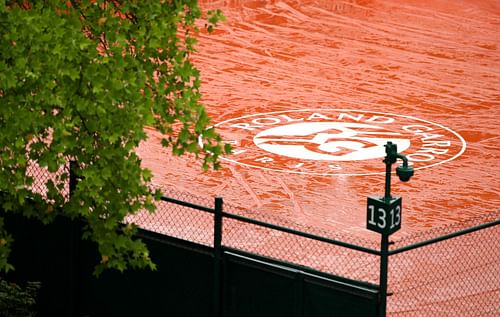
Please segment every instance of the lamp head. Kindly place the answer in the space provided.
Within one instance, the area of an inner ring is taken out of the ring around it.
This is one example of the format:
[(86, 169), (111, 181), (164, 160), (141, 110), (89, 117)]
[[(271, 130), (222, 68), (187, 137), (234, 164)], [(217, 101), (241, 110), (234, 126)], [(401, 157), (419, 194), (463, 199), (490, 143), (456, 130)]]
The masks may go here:
[(407, 164), (403, 164), (405, 165), (399, 166), (396, 169), (396, 173), (399, 177), (402, 182), (408, 182), (410, 179), (414, 174), (414, 169), (410, 166), (404, 166)]

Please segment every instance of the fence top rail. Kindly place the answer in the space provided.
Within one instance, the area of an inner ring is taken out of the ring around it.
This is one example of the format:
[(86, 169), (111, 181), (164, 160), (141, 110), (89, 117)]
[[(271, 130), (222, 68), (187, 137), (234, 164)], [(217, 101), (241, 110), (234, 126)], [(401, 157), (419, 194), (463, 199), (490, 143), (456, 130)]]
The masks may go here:
[[(284, 232), (303, 237), (347, 248), (374, 255), (380, 255), (381, 251), (345, 242), (324, 237), (300, 231), (296, 230), (290, 228), (269, 223), (246, 217), (226, 212), (222, 212), (222, 216), (224, 217), (233, 219), (247, 223), (256, 225), (267, 228)], [(215, 208), (211, 208), (195, 204), (165, 196), (161, 196), (160, 200), (176, 204), (195, 209), (214, 214), (216, 212)]]
[(208, 207), (195, 204), (180, 200), (172, 198), (165, 196), (161, 196), (159, 200), (172, 203), (191, 208), (210, 213), (215, 213), (215, 209), (213, 208)]
[(477, 231), (498, 225), (500, 224), (500, 219), (475, 226), (452, 233), (440, 236), (435, 238), (420, 242), (416, 243), (403, 247), (388, 251), (389, 256), (419, 248), (428, 245), (460, 236)]
[[(339, 246), (370, 254), (380, 256), (382, 251), (366, 247), (309, 233), (278, 225), (235, 214), (222, 211), (222, 216), (228, 218), (255, 225), (291, 234), (298, 236)], [(408, 251), (453, 238), (500, 224), (500, 219), (497, 218), (496, 220), (481, 224), (448, 234), (402, 247), (393, 250), (389, 250), (388, 254), (389, 256)], [(213, 214), (217, 213), (215, 206), (212, 208), (169, 197), (165, 196), (161, 196), (160, 200), (210, 213)]]
[(256, 225), (267, 228), (284, 232), (303, 237), (347, 248), (379, 256), (381, 253), (380, 251), (365, 247), (345, 242), (324, 237), (300, 231), (296, 230), (290, 228), (269, 223), (238, 215), (233, 214), (225, 212), (222, 212), (224, 217), (233, 219), (247, 223)]

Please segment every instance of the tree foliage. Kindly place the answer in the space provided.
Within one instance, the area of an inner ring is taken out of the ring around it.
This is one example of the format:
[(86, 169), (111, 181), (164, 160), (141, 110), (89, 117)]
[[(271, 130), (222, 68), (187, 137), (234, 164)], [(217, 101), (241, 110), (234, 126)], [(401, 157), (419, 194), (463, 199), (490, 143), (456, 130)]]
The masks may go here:
[[(83, 0), (8, 1), (0, 0), (0, 190), (3, 194), (0, 201), (5, 212), (19, 212), (48, 223), (59, 215), (86, 219), (87, 225), (84, 237), (97, 243), (102, 259), (96, 268), (97, 272), (107, 267), (122, 270), (128, 267), (154, 267), (144, 243), (133, 238), (136, 228), (134, 224), (122, 225), (127, 216), (142, 210), (155, 211), (154, 202), (160, 193), (150, 188), (151, 172), (141, 166), (140, 158), (134, 152), (139, 143), (147, 138), (144, 127), (151, 126), (165, 134), (162, 143), (176, 155), (192, 153), (202, 161), (204, 168), (218, 167), (218, 156), (229, 151), (212, 127), (204, 107), (200, 102), (200, 74), (189, 58), (195, 50), (198, 21), (206, 20), (205, 27), (210, 31), (223, 16), (220, 11), (210, 11), (203, 15), (196, 0), (157, 0), (153, 1)], [(12, 238), (5, 230), (0, 217), (0, 269), (11, 269), (8, 260)], [(76, 175), (81, 179), (72, 195), (68, 195), (68, 160), (77, 161)], [(51, 175), (40, 182), (39, 173), (44, 171)]]
[(35, 314), (34, 307), (36, 303), (36, 297), (41, 286), (41, 282), (27, 282), (26, 286), (22, 287), (14, 283), (10, 283), (0, 277), (0, 312), (2, 312), (2, 316), (11, 317), (29, 317), (37, 315)]

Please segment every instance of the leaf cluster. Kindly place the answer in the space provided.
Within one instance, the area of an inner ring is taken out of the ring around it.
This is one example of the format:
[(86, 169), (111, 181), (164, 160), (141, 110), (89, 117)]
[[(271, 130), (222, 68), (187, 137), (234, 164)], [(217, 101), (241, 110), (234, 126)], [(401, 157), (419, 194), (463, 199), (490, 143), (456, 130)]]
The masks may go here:
[(2, 316), (17, 317), (26, 317), (35, 316), (36, 314), (33, 309), (36, 302), (36, 296), (41, 286), (41, 282), (27, 282), (27, 284), (24, 288), (14, 283), (10, 283), (0, 277), (0, 312), (2, 312)]
[[(189, 58), (196, 47), (197, 21), (203, 17), (196, 0), (119, 1), (115, 0), (82, 0), (10, 1), (0, 0), (0, 191), (6, 194), (0, 198), (1, 206), (5, 212), (19, 212), (48, 223), (60, 214), (86, 220), (88, 224), (84, 238), (96, 241), (102, 256), (96, 272), (105, 268), (154, 267), (144, 243), (133, 238), (136, 229), (135, 225), (121, 226), (129, 216), (142, 210), (155, 211), (154, 202), (161, 194), (150, 187), (151, 172), (141, 166), (141, 161), (134, 151), (146, 138), (145, 126), (153, 127), (165, 134), (162, 143), (176, 155), (191, 153), (200, 158), (205, 169), (219, 166), (218, 157), (231, 149), (222, 145), (220, 136), (216, 133), (200, 100), (200, 74)], [(11, 239), (0, 221), (0, 269), (10, 270), (7, 260)], [(68, 196), (69, 160), (78, 162), (74, 171), (80, 180), (72, 195)], [(207, 29), (211, 30), (223, 17), (220, 11), (211, 11), (207, 16)], [(35, 204), (26, 204), (27, 196)]]

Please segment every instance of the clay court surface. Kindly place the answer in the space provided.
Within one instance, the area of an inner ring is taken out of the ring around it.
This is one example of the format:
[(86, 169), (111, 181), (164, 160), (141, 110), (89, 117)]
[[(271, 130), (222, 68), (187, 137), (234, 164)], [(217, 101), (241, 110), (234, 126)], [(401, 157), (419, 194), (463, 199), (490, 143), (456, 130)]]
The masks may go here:
[[(154, 172), (154, 184), (181, 198), (206, 205), (211, 204), (214, 196), (223, 196), (225, 210), (301, 230), (378, 248), (379, 235), (366, 229), (366, 196), (384, 194), (383, 144), (392, 140), (417, 171), (409, 183), (401, 183), (394, 174), (392, 193), (403, 197), (402, 229), (393, 236), (398, 247), (489, 221), (498, 219), (500, 202), (500, 1), (441, 0), (423, 1), (249, 0), (201, 1), (204, 9), (221, 8), (228, 19), (212, 34), (201, 34), (198, 54), (193, 57), (202, 74), (203, 102), (223, 139), (234, 146), (234, 153), (223, 159), (222, 170), (204, 172), (192, 157), (173, 157), (160, 146), (160, 134), (148, 130), (150, 139), (138, 149), (145, 165)], [(499, 313), (498, 230), (497, 226), (475, 234), (391, 257), (389, 276), (389, 311), (392, 316), (493, 316)], [(223, 242), (227, 245), (308, 266), (330, 273), (378, 284), (378, 258), (298, 239), (280, 233), (225, 221)], [(187, 210), (177, 211), (160, 204), (155, 218), (143, 218), (139, 223), (146, 228), (211, 245), (212, 217)]]
[(154, 131), (149, 131), (150, 138), (140, 149), (144, 164), (155, 172), (154, 185), (202, 197), (222, 196), (227, 203), (247, 210), (249, 215), (262, 214), (300, 226), (345, 233), (354, 236), (376, 239), (379, 235), (366, 231), (366, 196), (382, 195), (384, 183), (383, 142), (393, 140), (417, 170), (409, 183), (401, 183), (394, 174), (392, 193), (403, 197), (403, 218), (400, 236), (474, 218), (499, 209), (500, 203), (500, 129), (498, 123), (500, 111), (500, 3), (496, 1), (398, 1), (274, 0), (258, 1), (242, 0), (200, 1), (204, 9), (221, 8), (228, 19), (212, 34), (200, 34), (199, 53), (193, 57), (202, 74), (203, 101), (224, 140), (233, 144), (235, 153), (224, 158), (222, 170), (204, 172), (192, 157), (173, 157), (159, 145), (160, 136)]

